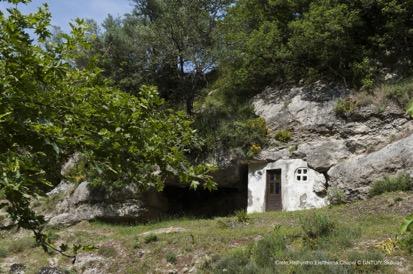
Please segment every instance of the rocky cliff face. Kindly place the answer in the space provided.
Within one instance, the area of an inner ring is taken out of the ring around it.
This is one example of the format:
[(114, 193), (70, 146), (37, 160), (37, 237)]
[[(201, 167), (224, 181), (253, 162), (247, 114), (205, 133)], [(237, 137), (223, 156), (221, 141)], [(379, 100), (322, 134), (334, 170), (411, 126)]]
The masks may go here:
[(327, 180), (327, 186), (333, 186), (343, 189), (349, 198), (364, 198), (372, 182), (386, 175), (404, 172), (413, 173), (413, 122), (402, 108), (391, 102), (383, 106), (379, 106), (373, 101), (360, 105), (345, 117), (341, 116), (336, 113), (337, 102), (350, 94), (349, 90), (335, 86), (327, 85), (319, 82), (310, 86), (279, 90), (269, 88), (254, 98), (253, 103), (257, 115), (265, 119), (271, 135), (280, 130), (286, 130), (292, 132), (292, 140), (287, 143), (278, 142), (272, 137), (269, 145), (256, 157), (257, 161), (271, 162), (281, 159), (302, 159), (308, 162), (310, 167), (324, 174)]

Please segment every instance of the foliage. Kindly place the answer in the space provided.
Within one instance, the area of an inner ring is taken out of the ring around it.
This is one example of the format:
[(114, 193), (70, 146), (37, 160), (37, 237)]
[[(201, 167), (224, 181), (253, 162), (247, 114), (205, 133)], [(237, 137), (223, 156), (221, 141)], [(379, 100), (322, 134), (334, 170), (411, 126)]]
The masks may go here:
[(304, 234), (304, 237), (310, 239), (315, 239), (328, 236), (332, 234), (336, 227), (336, 223), (331, 220), (330, 219), (327, 215), (315, 214), (301, 218), (300, 220), (300, 224)]
[(288, 143), (292, 138), (293, 133), (290, 130), (286, 129), (279, 129), (281, 130), (277, 130), (274, 135), (275, 140), (285, 143)]
[(235, 215), (237, 222), (242, 223), (247, 223), (250, 219), (247, 212), (244, 210), (239, 210), (235, 212)]
[(146, 236), (145, 235), (144, 242), (146, 244), (153, 242), (157, 242), (159, 239), (157, 235), (153, 234), (150, 234)]
[(212, 103), (206, 103), (201, 113), (198, 114), (194, 123), (194, 127), (198, 129), (199, 135), (205, 140), (201, 151), (208, 154), (216, 154), (231, 151), (231, 149), (237, 149), (241, 152), (237, 155), (241, 158), (250, 158), (258, 154), (267, 142), (267, 129), (265, 120), (260, 117), (256, 117), (249, 104), (227, 105), (224, 98), (220, 98)]
[(413, 183), (410, 177), (410, 175), (406, 174), (401, 174), (397, 176), (387, 176), (384, 178), (373, 183), (372, 187), (369, 191), (369, 196), (371, 197), (379, 195), (388, 192), (405, 191), (409, 191), (413, 189)]
[(401, 226), (400, 230), (402, 234), (413, 231), (413, 215), (409, 215), (411, 216), (406, 217), (403, 222)]
[(350, 116), (350, 115), (354, 113), (358, 106), (358, 103), (354, 100), (351, 98), (350, 97), (343, 99), (339, 99), (337, 102), (334, 110), (337, 115), (345, 118)]
[[(198, 144), (190, 120), (181, 112), (176, 113), (166, 108), (155, 87), (144, 86), (133, 96), (108, 86), (100, 76), (100, 71), (91, 65), (84, 69), (75, 68), (72, 64), (80, 49), (90, 47), (84, 37), (85, 26), (81, 20), (72, 25), (72, 34), (61, 34), (59, 44), (49, 40), (50, 14), (45, 4), (36, 12), (24, 15), (16, 6), (7, 10), (7, 14), (0, 13), (0, 92), (2, 96), (0, 102), (0, 191), (7, 201), (0, 206), (6, 209), (12, 219), (19, 227), (33, 231), (37, 241), (45, 250), (54, 249), (43, 232), (44, 218), (35, 214), (30, 205), (32, 201), (58, 183), (61, 179), (60, 166), (72, 154), (80, 151), (86, 162), (83, 176), (94, 185), (110, 189), (122, 187), (128, 184), (136, 184), (140, 190), (153, 189), (161, 190), (166, 177), (175, 176), (193, 188), (201, 186), (212, 190), (214, 184), (208, 174), (212, 167), (205, 165), (192, 166), (185, 156)], [(63, 243), (60, 250), (67, 251), (67, 245)], [(29, 35), (29, 31), (34, 34), (36, 43)], [(79, 250), (81, 246), (75, 246), (74, 250)]]
[(344, 204), (346, 201), (346, 197), (345, 193), (342, 189), (335, 187), (330, 187), (327, 192), (327, 196), (329, 201), (331, 205), (335, 205)]
[(328, 250), (312, 250), (305, 247), (298, 248), (294, 247), (294, 235), (285, 235), (279, 232), (276, 232), (269, 235), (255, 244), (251, 244), (246, 248), (235, 250), (225, 255), (203, 269), (207, 273), (271, 273), (378, 273), (389, 273), (388, 268), (382, 265), (361, 265), (355, 264), (349, 265), (319, 264), (321, 265), (291, 264), (278, 264), (275, 262), (290, 261), (333, 261), (346, 260), (350, 261), (371, 260), (383, 260), (383, 255), (376, 252), (367, 252), (359, 253), (352, 252), (348, 253), (338, 252), (330, 252)]
[(265, 86), (297, 82), (303, 79), (308, 82), (320, 79), (331, 79), (340, 81), (349, 86), (370, 88), (383, 77), (385, 71), (396, 71), (401, 76), (411, 74), (413, 49), (412, 45), (413, 33), (409, 19), (413, 12), (413, 3), (399, 0), (391, 1), (374, 1), (360, 0), (354, 1), (326, 0), (308, 1), (310, 0), (292, 1), (274, 0), (270, 1), (248, 0), (241, 0), (231, 7), (219, 28), (219, 34), (222, 41), (218, 46), (220, 54), (219, 65), (221, 74), (219, 88), (231, 96), (249, 97), (262, 90)]
[(78, 65), (84, 65), (96, 59), (96, 53), (98, 66), (102, 68), (105, 76), (113, 80), (114, 84), (123, 90), (134, 94), (139, 86), (146, 84), (154, 84), (158, 86), (162, 97), (167, 98), (170, 102), (186, 103), (188, 113), (192, 113), (192, 105), (196, 95), (207, 85), (209, 74), (214, 70), (215, 62), (214, 55), (212, 54), (216, 24), (223, 15), (225, 9), (233, 0), (194, 0), (134, 0), (135, 7), (132, 13), (126, 15), (124, 19), (108, 17), (103, 24), (104, 31), (100, 32), (95, 23), (91, 23), (91, 37), (94, 47), (89, 51), (84, 52), (84, 56), (78, 60)]
[(165, 256), (167, 262), (170, 263), (175, 264), (177, 262), (177, 258), (175, 253), (171, 252), (168, 252)]
[(401, 246), (405, 249), (411, 254), (413, 254), (413, 215), (409, 215), (404, 219), (400, 229), (401, 236), (400, 239)]

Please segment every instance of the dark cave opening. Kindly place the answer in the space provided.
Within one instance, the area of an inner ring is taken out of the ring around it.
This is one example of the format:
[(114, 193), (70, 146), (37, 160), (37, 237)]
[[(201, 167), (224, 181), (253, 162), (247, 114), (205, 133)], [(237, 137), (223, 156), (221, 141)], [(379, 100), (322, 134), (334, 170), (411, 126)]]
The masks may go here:
[(241, 189), (237, 188), (221, 187), (216, 190), (212, 191), (201, 189), (196, 190), (175, 186), (166, 186), (163, 192), (164, 197), (168, 200), (168, 211), (166, 214), (170, 216), (183, 216), (204, 217), (208, 218), (232, 215), (236, 210), (245, 210), (247, 206), (247, 202), (248, 196), (246, 187)]

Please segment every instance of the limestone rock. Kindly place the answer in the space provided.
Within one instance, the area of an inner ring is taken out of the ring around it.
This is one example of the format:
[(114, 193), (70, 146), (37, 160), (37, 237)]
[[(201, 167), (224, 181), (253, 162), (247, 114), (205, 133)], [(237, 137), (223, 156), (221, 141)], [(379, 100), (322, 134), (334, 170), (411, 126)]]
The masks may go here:
[(165, 234), (178, 233), (187, 232), (187, 229), (179, 227), (170, 227), (166, 228), (163, 228), (150, 231), (139, 234), (139, 236), (157, 235), (161, 234)]
[(359, 155), (342, 162), (333, 167), (328, 171), (329, 179), (329, 185), (344, 189), (351, 198), (362, 198), (366, 197), (370, 185), (375, 181), (382, 178), (387, 175), (405, 172), (411, 174), (413, 170), (413, 134), (405, 138), (390, 144), (379, 150), (369, 154)]
[(308, 162), (309, 166), (316, 170), (323, 171), (327, 171), (330, 167), (347, 158), (351, 155), (346, 145), (345, 140), (335, 139), (331, 138), (329, 139), (322, 140), (317, 140), (301, 144), (295, 152), (293, 152), (293, 155), (298, 156)]
[(58, 268), (54, 267), (43, 267), (39, 270), (38, 274), (64, 274), (65, 272)]
[(76, 187), (73, 183), (68, 189), (63, 199), (57, 203), (53, 212), (49, 212), (46, 217), (51, 225), (71, 225), (79, 222), (85, 220), (101, 219), (105, 220), (118, 222), (129, 221), (142, 221), (156, 217), (165, 210), (165, 202), (159, 194), (154, 192), (139, 193), (136, 188), (130, 186), (118, 191), (108, 192), (101, 189), (93, 189), (88, 182), (83, 182)]

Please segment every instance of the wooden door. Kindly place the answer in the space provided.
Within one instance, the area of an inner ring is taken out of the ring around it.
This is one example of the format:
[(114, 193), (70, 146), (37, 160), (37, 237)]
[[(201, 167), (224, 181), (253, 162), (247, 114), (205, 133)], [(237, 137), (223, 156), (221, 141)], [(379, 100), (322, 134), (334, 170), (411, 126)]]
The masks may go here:
[(279, 170), (269, 170), (267, 171), (266, 186), (266, 211), (271, 211), (282, 210), (282, 198), (281, 183), (282, 185), (281, 178), (281, 170), (277, 169)]

